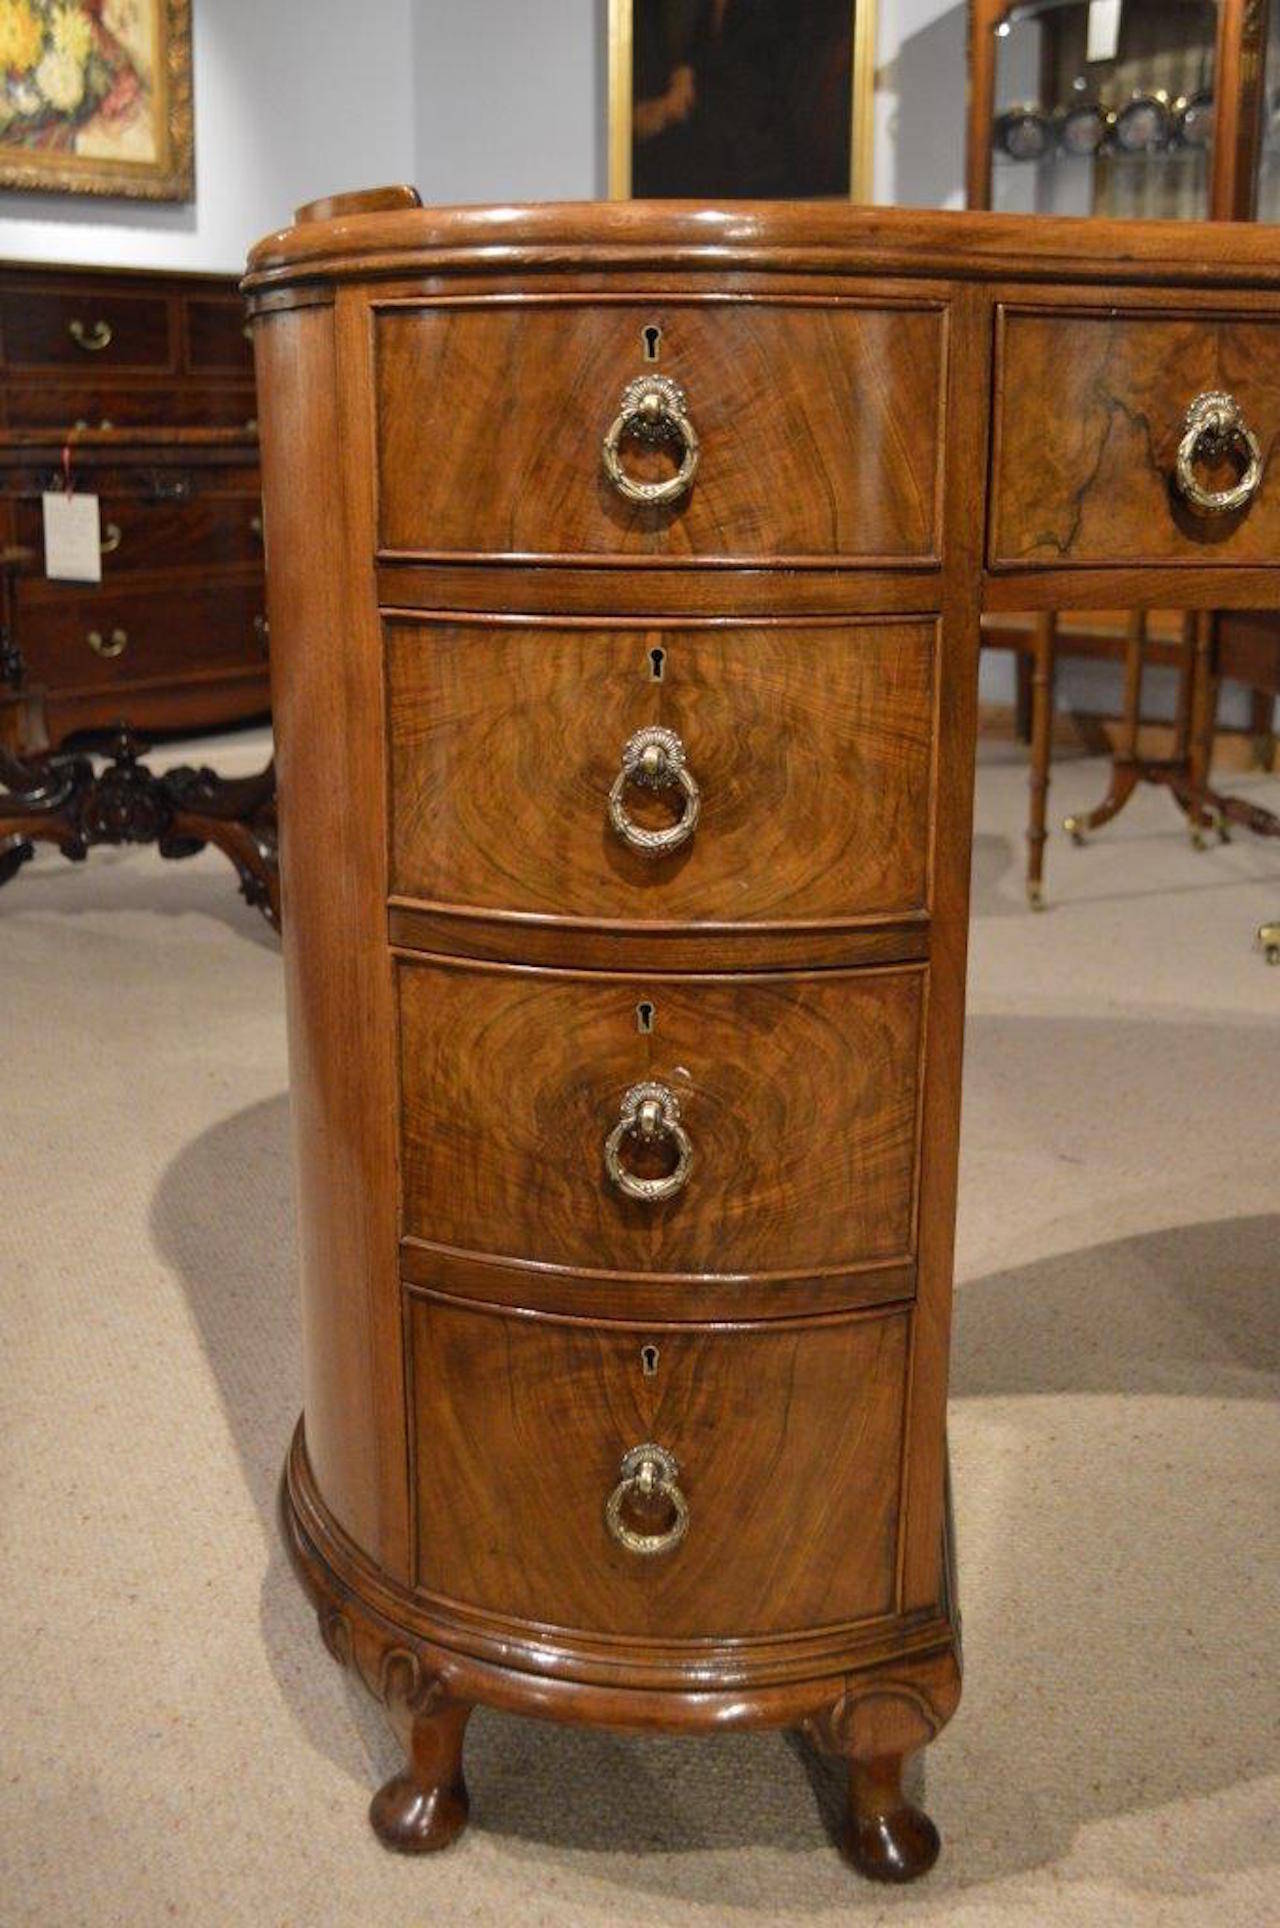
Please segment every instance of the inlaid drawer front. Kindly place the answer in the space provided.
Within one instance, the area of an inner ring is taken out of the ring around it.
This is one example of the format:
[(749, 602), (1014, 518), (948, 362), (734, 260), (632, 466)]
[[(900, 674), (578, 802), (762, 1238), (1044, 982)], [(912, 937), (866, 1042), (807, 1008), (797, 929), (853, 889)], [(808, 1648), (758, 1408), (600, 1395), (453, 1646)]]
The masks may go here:
[(253, 371), (253, 353), (244, 303), (238, 298), (187, 297), (184, 304), (188, 366), (194, 370), (237, 372), (251, 379)]
[(996, 441), (989, 555), (993, 565), (1270, 564), (1280, 549), (1280, 477), (1272, 474), (1272, 454), (1280, 434), (1280, 324), (1250, 316), (1024, 312), (1006, 309), (1000, 317)]
[(652, 1329), (504, 1315), (413, 1293), (408, 1297), (419, 1587), (452, 1601), (543, 1624), (669, 1639), (780, 1634), (868, 1618), (892, 1608), (908, 1330), (905, 1313), (766, 1327)]
[[(202, 491), (169, 499), (102, 493), (99, 498), (103, 581), (109, 585), (123, 577), (155, 571), (262, 564), (261, 503), (254, 495), (222, 494), (209, 490), (207, 474), (197, 478)], [(42, 512), (38, 496), (15, 504), (17, 542), (43, 555), (44, 541)], [(85, 474), (82, 486), (91, 488), (98, 478)], [(50, 591), (60, 595), (67, 585), (50, 585)], [(36, 589), (24, 593), (24, 621), (26, 605)]]
[(746, 624), (651, 628), (516, 622), (388, 623), (393, 892), (435, 903), (587, 920), (708, 920), (735, 924), (840, 919), (921, 911), (927, 903), (936, 624), (929, 622)]
[(902, 1258), (913, 1250), (918, 1068), (924, 985), (923, 968), (722, 977), (567, 972), (404, 959), (398, 969), (401, 1039), (403, 1231), (411, 1238), (522, 1261), (631, 1272), (801, 1275)]
[(929, 560), (937, 556), (945, 317), (940, 306), (867, 305), (802, 298), (605, 300), (492, 298), (383, 306), (375, 322), (381, 546), (400, 552), (856, 562)]
[(150, 426), (168, 428), (196, 426), (242, 428), (256, 425), (256, 396), (252, 386), (228, 383), (179, 387), (96, 383), (14, 382), (8, 388), (4, 404), (11, 427), (46, 427), (62, 433), (71, 428)]
[(72, 291), (25, 289), (0, 296), (0, 317), (6, 362), (12, 366), (56, 366), (166, 370), (173, 365), (169, 302), (162, 296), (134, 296), (86, 287)]
[(110, 585), (61, 584), (58, 598), (31, 604), (22, 617), (22, 650), (33, 685), (46, 681), (59, 691), (180, 676), (227, 667), (262, 665), (268, 656), (262, 585), (225, 584), (207, 591), (186, 589), (146, 594), (113, 592)]

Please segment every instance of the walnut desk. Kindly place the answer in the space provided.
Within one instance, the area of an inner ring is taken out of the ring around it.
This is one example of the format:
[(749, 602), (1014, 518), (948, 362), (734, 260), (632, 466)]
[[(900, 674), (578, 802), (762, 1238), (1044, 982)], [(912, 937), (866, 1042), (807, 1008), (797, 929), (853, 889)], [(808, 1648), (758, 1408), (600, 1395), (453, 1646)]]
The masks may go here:
[(864, 1874), (906, 1880), (932, 1864), (939, 1836), (901, 1789), (901, 1765), (951, 1717), (961, 1688), (945, 1443), (980, 608), (1273, 607), (1280, 601), (1280, 260), (1265, 230), (782, 205), (623, 204), (425, 211), (406, 189), (322, 203), (255, 249), (249, 271), (262, 435), (305, 1340), (304, 1412), (286, 1469), (285, 1528), (328, 1646), (385, 1703), (408, 1759), (371, 1808), (378, 1834), (408, 1851), (443, 1847), (466, 1820), (462, 1741), (471, 1705), (642, 1730), (792, 1725), (849, 1762), (849, 1854)]

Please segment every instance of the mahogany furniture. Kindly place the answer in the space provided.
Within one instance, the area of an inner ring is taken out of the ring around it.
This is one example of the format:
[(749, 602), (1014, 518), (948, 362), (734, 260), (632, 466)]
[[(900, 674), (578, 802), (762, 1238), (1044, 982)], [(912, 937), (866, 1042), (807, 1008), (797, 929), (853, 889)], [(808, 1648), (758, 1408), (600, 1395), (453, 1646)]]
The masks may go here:
[[(1221, 219), (1273, 218), (1279, 117), (1263, 108), (1280, 76), (1280, 9), (1263, 0), (1131, 0), (1106, 23), (1087, 0), (970, 0), (966, 187), (970, 208), (1100, 216), (1211, 216)], [(1031, 622), (990, 628), (992, 642), (1015, 649), (1019, 715), (1026, 715), (1032, 766), (1026, 890), (1034, 908), (1042, 905), (1056, 664), (1063, 654), (1106, 655), (1124, 663), (1124, 706), (1108, 793), (1094, 809), (1063, 824), (1076, 843), (1111, 820), (1143, 780), (1164, 783), (1184, 811), (1197, 846), (1212, 828), (1224, 839), (1233, 819), (1267, 835), (1280, 832), (1280, 819), (1209, 788), (1220, 669), (1220, 625), (1186, 616), (1173, 654), (1180, 674), (1172, 754), (1158, 762), (1137, 755), (1145, 667), (1169, 649), (1155, 641), (1147, 609), (1137, 609), (1081, 636), (1071, 618), (1043, 610)], [(1101, 361), (1080, 360), (1069, 372), (1078, 386), (1064, 417), (1105, 438), (1111, 418), (1104, 347)], [(1271, 703), (1259, 688), (1253, 703), (1255, 738), (1269, 731)]]
[[(1280, 432), (1280, 261), (1250, 228), (1097, 224), (805, 205), (625, 204), (423, 211), (405, 188), (328, 203), (254, 249), (248, 274), (262, 414), (304, 1317), (305, 1408), (286, 1467), (284, 1529), (328, 1646), (387, 1707), (408, 1763), (373, 1800), (372, 1825), (393, 1848), (441, 1848), (467, 1819), (461, 1746), (471, 1705), (643, 1730), (790, 1724), (849, 1766), (848, 1854), (867, 1875), (906, 1880), (933, 1863), (938, 1833), (902, 1790), (902, 1766), (953, 1714), (961, 1684), (944, 1443), (980, 607), (1277, 605), (1280, 498), (1269, 455)], [(1072, 373), (1092, 363), (1113, 342), (1121, 429), (1105, 464), (1071, 428)], [(1222, 458), (1184, 425), (1199, 393), (1233, 387), (1244, 417)], [(1250, 433), (1264, 453), (1248, 502), (1194, 504), (1239, 471)]]
[[(12, 875), (36, 835), (79, 857), (92, 841), (158, 841), (167, 854), (186, 854), (201, 843), (171, 821), (180, 802), (172, 778), (158, 780), (137, 757), (143, 739), (263, 717), (269, 707), (263, 532), (252, 355), (242, 297), (230, 278), (0, 265), (0, 540), (32, 557), (13, 577), (6, 676), (0, 686), (6, 738), (25, 764), (0, 770), (0, 840), (8, 839), (2, 875)], [(250, 899), (275, 916), (274, 780), (270, 772), (227, 786), (206, 769), (189, 798), (233, 860)], [(99, 495), (103, 578), (98, 585), (46, 578), (41, 496), (66, 485)], [(109, 757), (101, 771), (87, 758), (90, 748)]]

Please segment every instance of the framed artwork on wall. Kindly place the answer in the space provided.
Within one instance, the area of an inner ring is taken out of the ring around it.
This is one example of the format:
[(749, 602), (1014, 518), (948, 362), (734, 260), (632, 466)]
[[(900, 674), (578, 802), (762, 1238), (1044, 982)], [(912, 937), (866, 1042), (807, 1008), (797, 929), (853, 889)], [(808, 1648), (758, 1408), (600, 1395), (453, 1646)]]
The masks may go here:
[(191, 0), (0, 0), (0, 188), (178, 201), (191, 200), (193, 190)]
[(666, 0), (609, 0), (609, 191), (612, 198), (871, 198), (872, 181), (875, 0)]

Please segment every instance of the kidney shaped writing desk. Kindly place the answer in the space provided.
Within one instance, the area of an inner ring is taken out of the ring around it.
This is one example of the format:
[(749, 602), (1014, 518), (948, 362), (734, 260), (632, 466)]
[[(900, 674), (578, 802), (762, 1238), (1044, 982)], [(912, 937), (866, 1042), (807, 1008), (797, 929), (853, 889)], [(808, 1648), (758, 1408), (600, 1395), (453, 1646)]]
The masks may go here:
[(945, 1447), (979, 609), (1275, 606), (1280, 600), (1280, 256), (1259, 228), (1057, 221), (800, 205), (596, 205), (429, 211), (405, 188), (319, 203), (254, 251), (248, 277), (259, 381), (304, 1315), (305, 1407), (286, 1471), (285, 1528), (329, 1647), (385, 1703), (408, 1757), (371, 1809), (380, 1836), (403, 1850), (442, 1847), (466, 1820), (462, 1733), (472, 1704), (648, 1731), (793, 1725), (850, 1764), (849, 1854), (866, 1874), (904, 1880), (932, 1864), (939, 1837), (901, 1788), (902, 1766), (952, 1715), (961, 1685)]

